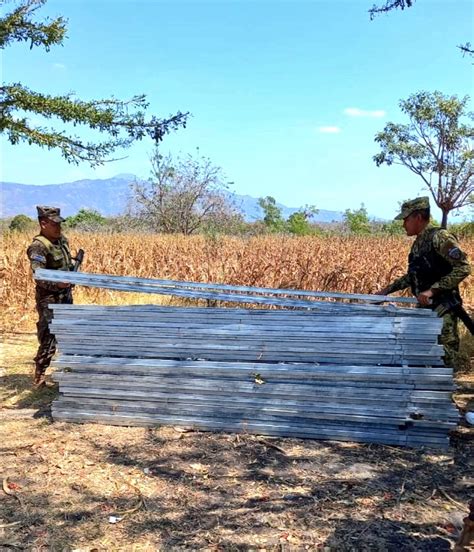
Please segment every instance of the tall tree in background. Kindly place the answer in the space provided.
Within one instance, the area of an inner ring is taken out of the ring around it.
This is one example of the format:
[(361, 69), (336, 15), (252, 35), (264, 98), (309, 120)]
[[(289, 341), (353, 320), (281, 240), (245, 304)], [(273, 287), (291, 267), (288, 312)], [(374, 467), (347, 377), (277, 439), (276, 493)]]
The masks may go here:
[(344, 223), (351, 233), (362, 235), (371, 233), (371, 228), (370, 221), (368, 215), (367, 210), (363, 202), (358, 210), (353, 210), (347, 209), (344, 214)]
[(390, 165), (394, 163), (405, 166), (420, 177), (432, 195), (435, 202), (442, 212), (442, 227), (446, 228), (449, 212), (467, 205), (471, 205), (474, 191), (474, 128), (472, 124), (474, 115), (465, 110), (469, 97), (446, 96), (439, 92), (419, 92), (400, 102), (400, 108), (409, 118), (409, 124), (388, 123), (383, 130), (376, 135), (375, 140), (381, 147), (381, 152), (373, 157), (377, 166), (384, 164)]
[(282, 215), (281, 209), (277, 204), (275, 198), (271, 196), (267, 196), (258, 199), (258, 206), (262, 209), (263, 213), (263, 221), (266, 229), (270, 232), (276, 232), (274, 233), (283, 232), (286, 228), (286, 223)]
[(221, 169), (212, 165), (209, 159), (201, 156), (180, 158), (173, 159), (172, 155), (162, 156), (157, 147), (151, 159), (152, 167), (149, 183), (136, 183), (133, 187), (132, 212), (145, 221), (156, 231), (167, 233), (181, 233), (185, 235), (193, 234), (206, 226), (224, 227), (227, 221), (238, 214), (231, 202), (228, 185), (223, 178)]
[(73, 228), (77, 230), (88, 232), (95, 232), (105, 227), (107, 223), (107, 220), (101, 213), (94, 209), (81, 208), (76, 214), (67, 218), (64, 225), (68, 228)]
[[(0, 133), (5, 133), (10, 143), (15, 145), (22, 142), (50, 149), (57, 149), (68, 162), (77, 163), (84, 161), (95, 167), (107, 161), (117, 148), (126, 148), (136, 141), (149, 136), (156, 144), (169, 132), (185, 125), (188, 113), (178, 113), (165, 119), (152, 116), (147, 119), (144, 114), (148, 106), (145, 95), (137, 95), (126, 101), (118, 100), (114, 98), (86, 101), (78, 99), (71, 93), (59, 96), (53, 96), (30, 90), (21, 83), (2, 83), (0, 90)], [(66, 35), (66, 21), (62, 16), (54, 19), (34, 20), (35, 13), (47, 0), (14, 0), (15, 8), (9, 13), (0, 18), (0, 48), (3, 49), (14, 42), (28, 42), (31, 48), (42, 47), (48, 52), (53, 45), (61, 45)], [(105, 138), (89, 142), (73, 134), (72, 126), (82, 126), (87, 129), (92, 129)], [(42, 116), (49, 126), (34, 124), (30, 120), (31, 115)], [(0, 5), (5, 5), (9, 0), (0, 0)], [(48, 122), (53, 119), (53, 125)]]
[(318, 209), (313, 205), (307, 205), (290, 215), (287, 220), (286, 225), (289, 233), (300, 236), (315, 234), (315, 230), (311, 225), (310, 220), (318, 213)]

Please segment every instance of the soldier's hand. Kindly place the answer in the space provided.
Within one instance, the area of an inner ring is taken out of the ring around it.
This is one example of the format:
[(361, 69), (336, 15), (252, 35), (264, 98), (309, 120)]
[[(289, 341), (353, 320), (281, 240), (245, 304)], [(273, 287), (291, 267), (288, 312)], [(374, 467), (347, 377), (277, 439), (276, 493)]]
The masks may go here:
[(57, 282), (57, 287), (61, 289), (65, 289), (71, 287), (71, 284), (63, 282), (59, 282), (58, 284)]
[(387, 288), (382, 288), (382, 289), (374, 293), (374, 295), (388, 295), (388, 292)]
[[(387, 295), (386, 291), (388, 290), (386, 288), (382, 288), (382, 289), (378, 291), (373, 293), (375, 295)], [(381, 302), (374, 302), (371, 304), (377, 305), (381, 305), (385, 302), (383, 301), (379, 301)]]
[(421, 292), (417, 297), (418, 302), (423, 306), (428, 306), (431, 304), (433, 295), (433, 291), (431, 290), (428, 290)]

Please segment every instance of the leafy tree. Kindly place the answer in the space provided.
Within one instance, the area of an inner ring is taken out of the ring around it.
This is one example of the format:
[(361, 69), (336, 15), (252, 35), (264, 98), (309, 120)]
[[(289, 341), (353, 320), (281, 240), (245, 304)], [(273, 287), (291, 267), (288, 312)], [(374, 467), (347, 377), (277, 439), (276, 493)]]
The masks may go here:
[[(383, 130), (376, 135), (375, 140), (381, 147), (381, 152), (373, 157), (377, 166), (384, 164), (390, 165), (394, 163), (405, 166), (420, 177), (431, 194), (437, 206), (441, 209), (443, 216), (441, 226), (446, 228), (449, 211), (471, 204), (474, 190), (474, 151), (473, 147), (474, 127), (468, 123), (474, 119), (474, 114), (466, 112), (467, 96), (461, 99), (456, 96), (448, 96), (436, 91), (432, 93), (426, 92), (419, 92), (400, 102), (401, 111), (409, 117), (409, 124), (388, 123)], [(463, 116), (467, 122), (463, 122)]]
[(119, 215), (107, 218), (107, 223), (105, 228), (100, 228), (112, 234), (123, 233), (135, 233), (139, 234), (141, 233), (146, 234), (153, 233), (153, 230), (146, 221), (135, 216), (128, 212), (126, 212)]
[(94, 231), (107, 224), (107, 219), (101, 215), (98, 211), (90, 209), (81, 208), (76, 215), (67, 218), (66, 225), (70, 228), (74, 228), (89, 231)]
[(399, 220), (392, 220), (392, 221), (381, 224), (380, 229), (381, 233), (391, 235), (405, 235), (405, 231), (403, 227), (403, 222)]
[(465, 221), (460, 223), (450, 224), (450, 231), (460, 239), (470, 239), (474, 238), (474, 221)]
[(350, 232), (361, 235), (371, 233), (371, 227), (367, 211), (363, 203), (362, 203), (359, 209), (354, 210), (347, 209), (344, 214), (344, 221), (346, 225)]
[(162, 156), (157, 147), (151, 159), (152, 167), (149, 183), (137, 183), (133, 185), (133, 197), (131, 206), (138, 216), (146, 220), (157, 231), (168, 233), (182, 233), (186, 235), (192, 234), (205, 227), (215, 227), (236, 216), (236, 210), (229, 197), (228, 185), (223, 178), (221, 169), (212, 165), (209, 159), (199, 156), (195, 158), (189, 155), (184, 158), (173, 159), (172, 155)]
[(259, 198), (258, 203), (263, 212), (263, 221), (267, 231), (278, 233), (284, 231), (286, 226), (285, 221), (282, 215), (281, 209), (277, 206), (275, 198), (271, 196), (267, 196), (264, 198)]
[(246, 223), (241, 212), (231, 209), (225, 210), (219, 215), (217, 215), (204, 221), (200, 228), (200, 233), (204, 234), (209, 237), (213, 236), (228, 235), (245, 235), (248, 231), (248, 223)]
[(310, 206), (308, 205), (296, 212), (290, 215), (287, 221), (287, 228), (290, 233), (298, 236), (313, 234), (315, 233), (310, 223), (310, 220), (318, 211), (315, 206)]
[[(2, 83), (0, 90), (0, 133), (5, 133), (10, 143), (14, 145), (23, 142), (45, 148), (59, 150), (64, 158), (71, 163), (87, 162), (92, 166), (97, 166), (109, 160), (113, 152), (118, 148), (126, 148), (136, 141), (149, 136), (156, 144), (169, 132), (185, 125), (188, 113), (178, 113), (163, 120), (155, 116), (145, 118), (145, 112), (148, 106), (145, 95), (137, 95), (128, 100), (124, 101), (113, 98), (86, 101), (78, 99), (71, 93), (57, 96), (53, 96), (34, 91), (19, 83)], [(0, 18), (0, 48), (3, 49), (14, 42), (29, 42), (31, 48), (42, 47), (48, 52), (51, 46), (62, 44), (66, 35), (66, 21), (62, 16), (55, 19), (35, 20), (35, 13), (47, 0), (13, 0), (17, 5), (12, 11)], [(99, 141), (88, 142), (66, 130), (67, 125), (80, 126), (96, 131)], [(42, 116), (45, 120), (55, 120), (52, 126), (34, 125), (28, 117), (30, 114)], [(0, 0), (0, 5), (5, 4), (8, 0)]]
[(12, 219), (8, 227), (10, 231), (24, 232), (29, 230), (34, 227), (34, 222), (31, 218), (26, 215), (22, 214), (18, 214)]

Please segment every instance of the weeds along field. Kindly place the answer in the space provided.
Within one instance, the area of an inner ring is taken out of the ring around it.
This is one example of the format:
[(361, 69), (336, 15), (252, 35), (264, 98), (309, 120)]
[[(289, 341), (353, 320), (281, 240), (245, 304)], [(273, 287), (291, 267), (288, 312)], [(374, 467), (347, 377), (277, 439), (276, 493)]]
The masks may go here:
[[(243, 285), (354, 293), (372, 293), (405, 272), (408, 252), (413, 239), (403, 237), (357, 236), (310, 237), (269, 236), (246, 238), (224, 236), (220, 237), (128, 234), (69, 233), (68, 237), (73, 255), (79, 247), (87, 252), (81, 270), (85, 272)], [(1, 322), (4, 330), (33, 329), (36, 316), (34, 305), (34, 285), (26, 253), (32, 235), (17, 233), (8, 233), (3, 236), (3, 256), (0, 271), (4, 310)], [(142, 295), (91, 288), (77, 287), (74, 293), (76, 303), (117, 304), (152, 303), (169, 303), (171, 299), (153, 295)], [(462, 292), (466, 306), (474, 308), (474, 280), (472, 276), (462, 283)], [(472, 261), (474, 258), (474, 238), (460, 242)]]

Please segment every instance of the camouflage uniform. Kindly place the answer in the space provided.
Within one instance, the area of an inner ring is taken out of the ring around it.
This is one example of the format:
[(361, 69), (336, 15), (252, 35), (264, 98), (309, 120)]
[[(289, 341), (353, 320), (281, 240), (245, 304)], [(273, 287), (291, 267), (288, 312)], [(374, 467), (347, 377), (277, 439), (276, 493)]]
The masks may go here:
[[(454, 294), (460, 299), (458, 284), (471, 273), (471, 268), (466, 255), (460, 248), (456, 237), (444, 229), (438, 228), (428, 224), (416, 238), (409, 255), (409, 265), (407, 274), (397, 279), (385, 288), (385, 292), (389, 294), (403, 289), (410, 288), (415, 296), (424, 291), (433, 290), (435, 305), (445, 295)], [(448, 312), (443, 317), (443, 326), (440, 341), (444, 348), (446, 365), (452, 366), (456, 358), (459, 347), (458, 318), (455, 314)], [(429, 208), (429, 199), (425, 197), (406, 202), (402, 206), (402, 212), (395, 219), (404, 219), (413, 212), (420, 209)]]
[[(36, 306), (39, 317), (37, 324), (37, 334), (39, 345), (35, 359), (35, 381), (39, 383), (47, 369), (56, 350), (56, 339), (49, 329), (49, 324), (52, 319), (52, 310), (48, 308), (48, 304), (67, 303), (72, 303), (72, 296), (69, 288), (59, 288), (56, 283), (43, 281), (36, 281), (36, 290), (35, 294)], [(53, 242), (40, 234), (34, 238), (27, 251), (33, 273), (37, 268), (44, 268), (58, 270), (70, 270), (72, 266), (72, 260), (68, 240), (62, 236)], [(38, 207), (38, 213), (42, 209), (51, 209), (56, 212), (59, 219), (59, 209)]]

